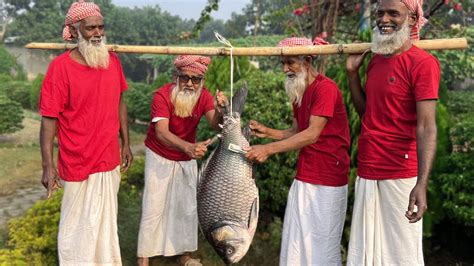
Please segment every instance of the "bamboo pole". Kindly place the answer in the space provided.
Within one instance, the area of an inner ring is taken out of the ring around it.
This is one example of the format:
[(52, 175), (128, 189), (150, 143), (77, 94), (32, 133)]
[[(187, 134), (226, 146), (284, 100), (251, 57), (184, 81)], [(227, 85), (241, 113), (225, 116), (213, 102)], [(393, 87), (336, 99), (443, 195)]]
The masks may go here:
[[(238, 47), (233, 49), (233, 56), (256, 56), (309, 55), (348, 54), (353, 54), (362, 53), (370, 48), (371, 43), (353, 43), (349, 44), (340, 44), (309, 46), (287, 47)], [(109, 50), (120, 53), (155, 54), (180, 55), (180, 54), (197, 55), (218, 55), (225, 56), (230, 55), (230, 48), (224, 47), (191, 47), (169, 46), (144, 46), (122, 45), (107, 45)], [(444, 39), (422, 40), (415, 42), (415, 45), (426, 50), (440, 50), (463, 49), (468, 47), (466, 38), (454, 38), (450, 39)], [(28, 43), (25, 47), (29, 49), (63, 50), (76, 48), (76, 44), (46, 43)]]

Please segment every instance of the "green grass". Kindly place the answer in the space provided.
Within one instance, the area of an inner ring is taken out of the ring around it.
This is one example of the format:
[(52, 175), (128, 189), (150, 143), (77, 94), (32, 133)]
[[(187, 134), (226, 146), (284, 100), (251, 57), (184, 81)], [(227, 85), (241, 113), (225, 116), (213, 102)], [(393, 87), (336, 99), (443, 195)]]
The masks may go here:
[[(25, 116), (23, 122), (24, 128), (21, 130), (12, 134), (8, 134), (0, 135), (0, 196), (9, 195), (13, 194), (18, 189), (39, 185), (42, 173), (41, 160), (39, 141), (39, 133), (41, 121), (41, 116), (35, 112), (24, 110)], [(145, 136), (143, 133), (138, 133), (130, 130), (130, 138), (131, 144), (136, 152), (139, 153), (143, 150), (143, 143)], [(55, 157), (58, 151), (55, 148)]]
[(39, 185), (41, 177), (41, 162), (39, 140), (40, 117), (37, 113), (25, 110), (25, 117), (23, 121), (24, 128), (21, 130), (12, 134), (0, 135), (0, 196), (13, 194), (18, 189)]

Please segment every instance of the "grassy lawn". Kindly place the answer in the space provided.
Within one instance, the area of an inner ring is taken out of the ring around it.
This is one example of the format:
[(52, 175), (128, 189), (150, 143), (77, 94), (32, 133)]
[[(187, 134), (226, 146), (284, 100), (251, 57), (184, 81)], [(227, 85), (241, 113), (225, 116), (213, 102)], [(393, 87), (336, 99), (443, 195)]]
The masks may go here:
[(29, 111), (25, 111), (25, 117), (23, 121), (24, 128), (21, 130), (12, 134), (0, 135), (0, 196), (14, 193), (17, 189), (34, 186), (39, 184), (41, 175), (41, 162), (39, 142), (38, 138), (40, 125), (40, 116), (36, 113)]
[[(39, 185), (41, 177), (41, 159), (39, 141), (39, 134), (41, 117), (38, 113), (25, 110), (25, 117), (23, 121), (24, 128), (21, 130), (12, 134), (8, 134), (0, 135), (0, 196), (13, 194), (18, 189)], [(144, 134), (134, 132), (130, 130), (130, 140), (134, 150), (140, 152), (143, 148)], [(54, 153), (57, 154), (57, 149)]]

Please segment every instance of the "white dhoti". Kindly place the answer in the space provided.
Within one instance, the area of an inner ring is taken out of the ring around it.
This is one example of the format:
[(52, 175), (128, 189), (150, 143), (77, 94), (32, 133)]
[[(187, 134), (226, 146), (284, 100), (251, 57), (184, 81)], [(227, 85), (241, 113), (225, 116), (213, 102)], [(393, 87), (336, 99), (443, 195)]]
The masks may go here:
[(424, 265), (422, 245), (422, 220), (410, 224), (408, 220), (405, 216), (409, 201), (409, 195), (416, 183), (416, 178), (393, 179), (383, 180), (371, 180), (358, 177), (356, 181), (355, 190), (355, 199), (352, 219), (350, 240), (348, 252), (347, 265)]
[(284, 221), (282, 237), (282, 244), (280, 254), (280, 265), (341, 265), (341, 238), (344, 224), (347, 205), (347, 185), (338, 187), (334, 187), (310, 184), (298, 180), (294, 180), (289, 192)]
[(121, 260), (118, 235), (117, 230), (117, 195), (120, 183), (120, 168), (118, 167), (111, 171), (96, 173), (89, 176), (87, 180), (79, 182), (63, 182), (64, 194), (62, 200), (61, 213), (58, 236), (58, 251), (59, 261), (61, 265), (121, 265)]
[(162, 255), (167, 256), (172, 256), (197, 250), (198, 242), (198, 223), (196, 194), (197, 184), (197, 164), (195, 160), (187, 161), (174, 161), (166, 159), (146, 148), (145, 169), (145, 186), (143, 195), (142, 212), (138, 242), (138, 248), (137, 253), (138, 257), (150, 257)]

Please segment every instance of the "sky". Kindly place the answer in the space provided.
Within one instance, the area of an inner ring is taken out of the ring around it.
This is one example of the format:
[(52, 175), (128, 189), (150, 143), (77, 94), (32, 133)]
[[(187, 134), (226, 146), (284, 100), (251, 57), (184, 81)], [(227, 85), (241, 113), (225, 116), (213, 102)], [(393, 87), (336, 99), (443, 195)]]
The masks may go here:
[[(112, 0), (112, 3), (118, 6), (135, 7), (135, 6), (140, 7), (148, 5), (154, 6), (155, 5), (159, 5), (162, 10), (166, 10), (173, 15), (178, 15), (182, 18), (187, 19), (193, 19), (197, 20), (200, 16), (201, 12), (207, 3), (207, 0)], [(251, 0), (220, 0), (219, 5), (219, 10), (211, 12), (211, 16), (215, 19), (221, 19), (226, 20), (230, 18), (232, 12), (240, 13), (240, 12)]]

